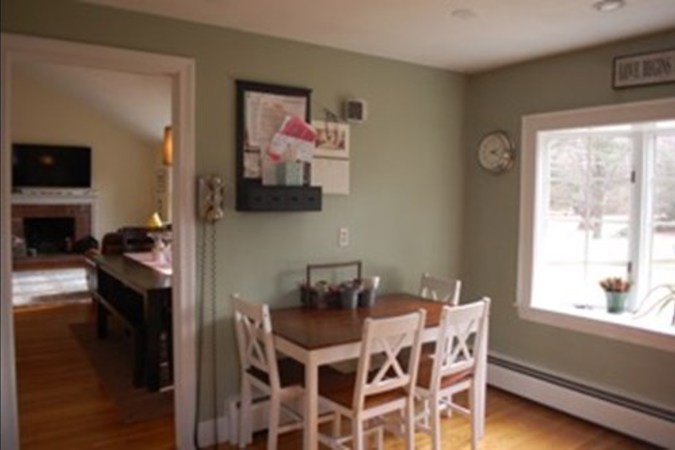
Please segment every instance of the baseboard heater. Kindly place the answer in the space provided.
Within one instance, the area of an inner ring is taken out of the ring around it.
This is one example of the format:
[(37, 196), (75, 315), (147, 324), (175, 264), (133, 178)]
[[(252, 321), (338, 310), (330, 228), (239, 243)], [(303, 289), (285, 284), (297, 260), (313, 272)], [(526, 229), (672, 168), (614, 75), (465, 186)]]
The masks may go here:
[(599, 389), (492, 354), (488, 358), (488, 384), (502, 389), (592, 422), (665, 448), (672, 448), (675, 444), (675, 412)]

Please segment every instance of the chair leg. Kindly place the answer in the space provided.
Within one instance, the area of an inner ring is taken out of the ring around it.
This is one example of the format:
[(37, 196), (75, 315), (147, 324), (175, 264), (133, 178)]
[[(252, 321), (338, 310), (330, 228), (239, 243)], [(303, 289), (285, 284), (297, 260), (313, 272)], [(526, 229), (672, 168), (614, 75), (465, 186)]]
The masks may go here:
[[(453, 412), (452, 408), (448, 406), (445, 411), (445, 417), (450, 418), (452, 417)], [(451, 394), (446, 396), (445, 401), (446, 401), (448, 405), (452, 404), (452, 396)]]
[(415, 421), (415, 406), (414, 399), (411, 395), (407, 401), (405, 407), (405, 428), (406, 450), (414, 450)]
[(425, 396), (423, 399), (423, 412), (422, 425), (426, 427), (430, 427), (430, 413), (431, 415), (430, 408), (430, 398)]
[(441, 450), (441, 425), (440, 420), (441, 410), (440, 405), (439, 398), (435, 397), (429, 400), (431, 404), (429, 413), (430, 415), (430, 423), (432, 443), (432, 450)]
[(277, 446), (278, 437), (278, 433), (280, 418), (280, 400), (277, 396), (272, 396), (269, 403), (268, 430), (268, 439), (267, 450), (276, 450)]
[(360, 418), (356, 418), (352, 420), (352, 424), (353, 450), (365, 450), (364, 439), (364, 429), (363, 422)]
[(251, 439), (250, 435), (251, 417), (251, 385), (246, 376), (243, 376), (241, 383), (241, 396), (240, 403), (239, 426), (239, 433), (238, 440), (239, 448), (245, 448)]
[(383, 440), (383, 436), (384, 432), (383, 427), (378, 427), (377, 429), (377, 433), (376, 440), (377, 438), (376, 445), (376, 449), (378, 450), (382, 450), (384, 447)]
[(334, 415), (332, 423), (332, 436), (335, 438), (340, 436), (341, 424), (341, 415), (337, 411), (333, 413)]
[(469, 393), (469, 408), (471, 427), (471, 446), (472, 450), (476, 450), (478, 447), (478, 442), (481, 432), (481, 415), (485, 413), (482, 411), (480, 398), (481, 396), (480, 390), (476, 384), (472, 382)]

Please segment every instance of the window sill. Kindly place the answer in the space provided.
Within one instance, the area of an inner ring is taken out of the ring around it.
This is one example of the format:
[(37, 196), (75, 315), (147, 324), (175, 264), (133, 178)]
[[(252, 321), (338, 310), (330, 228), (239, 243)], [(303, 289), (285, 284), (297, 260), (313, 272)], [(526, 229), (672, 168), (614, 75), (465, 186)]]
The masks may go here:
[(522, 305), (518, 307), (519, 316), (523, 319), (558, 327), (586, 333), (654, 348), (675, 353), (675, 327), (668, 325), (653, 324), (643, 319), (639, 320), (629, 313), (617, 314), (610, 314), (599, 309), (590, 309), (562, 308), (556, 310), (536, 308)]

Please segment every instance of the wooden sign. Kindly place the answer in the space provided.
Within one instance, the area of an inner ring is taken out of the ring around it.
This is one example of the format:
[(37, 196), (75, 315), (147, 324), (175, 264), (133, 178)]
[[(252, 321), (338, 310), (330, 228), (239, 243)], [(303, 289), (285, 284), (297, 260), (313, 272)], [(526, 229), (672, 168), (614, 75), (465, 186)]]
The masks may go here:
[(613, 89), (675, 82), (675, 49), (614, 58), (613, 83)]

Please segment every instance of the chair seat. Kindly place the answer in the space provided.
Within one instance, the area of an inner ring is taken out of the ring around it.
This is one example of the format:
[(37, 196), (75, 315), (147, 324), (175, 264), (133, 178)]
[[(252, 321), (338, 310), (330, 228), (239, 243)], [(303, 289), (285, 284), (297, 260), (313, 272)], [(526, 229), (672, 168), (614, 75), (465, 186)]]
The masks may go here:
[[(300, 363), (291, 358), (283, 358), (278, 360), (279, 381), (282, 388), (297, 385), (304, 386), (304, 366)], [(254, 377), (266, 384), (270, 384), (269, 378), (268, 374), (254, 367), (250, 367), (247, 372)]]
[[(426, 389), (431, 389), (431, 379), (433, 371), (434, 359), (431, 355), (425, 354), (420, 357), (420, 362), (418, 368), (417, 386)], [(452, 375), (441, 378), (440, 385), (441, 389), (449, 387), (455, 384), (468, 379), (472, 377), (473, 371), (469, 369)]]
[[(356, 380), (354, 374), (345, 374), (335, 370), (329, 371), (327, 370), (320, 375), (319, 390), (320, 396), (346, 408), (352, 407), (356, 385)], [(391, 402), (398, 398), (403, 397), (407, 395), (404, 389), (396, 389), (385, 393), (367, 396), (364, 400), (364, 409), (368, 409)]]

